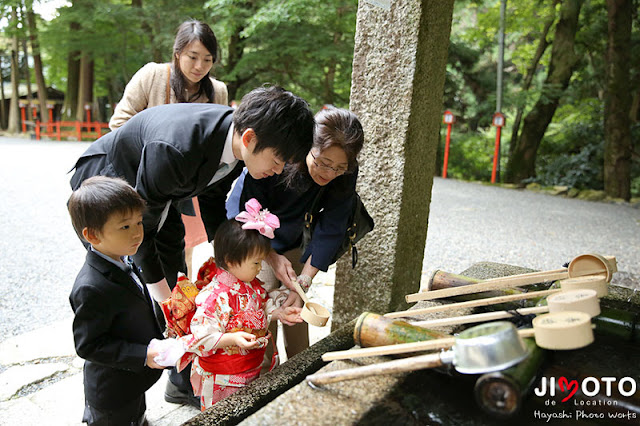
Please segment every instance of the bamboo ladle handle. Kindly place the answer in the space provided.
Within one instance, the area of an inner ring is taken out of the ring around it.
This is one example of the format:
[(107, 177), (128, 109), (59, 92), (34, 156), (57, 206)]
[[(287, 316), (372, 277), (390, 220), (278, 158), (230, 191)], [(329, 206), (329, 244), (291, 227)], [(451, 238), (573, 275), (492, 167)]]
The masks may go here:
[(307, 376), (307, 381), (313, 384), (318, 385), (366, 377), (381, 374), (390, 374), (437, 367), (442, 366), (443, 362), (439, 353), (434, 353), (380, 363), (363, 366), (347, 369), (314, 374)]
[(340, 351), (328, 352), (322, 355), (322, 361), (329, 361), (373, 356), (399, 354), (439, 349), (453, 346), (455, 339), (454, 337), (426, 341), (421, 341), (397, 344)]
[[(478, 322), (491, 321), (501, 319), (507, 319), (513, 317), (512, 311), (499, 311), (495, 312), (491, 312), (461, 316), (450, 318), (444, 318), (421, 321), (411, 322), (411, 325), (428, 328), (431, 327), (437, 327), (453, 325), (466, 324), (473, 322)], [(537, 306), (535, 307), (523, 308), (515, 310), (515, 313), (522, 315), (527, 315), (544, 313), (549, 312), (548, 306)]]
[(439, 312), (454, 309), (469, 308), (474, 307), (485, 306), (507, 302), (545, 296), (553, 294), (562, 291), (561, 289), (550, 289), (519, 294), (500, 296), (464, 302), (441, 305), (418, 309), (387, 313), (383, 316), (390, 318), (397, 318)]
[(301, 297), (305, 305), (313, 314), (318, 315), (318, 313), (314, 307), (309, 303), (309, 299), (304, 291), (301, 287), (297, 280), (294, 280), (293, 283), (294, 283), (294, 287), (299, 296)]
[(479, 283), (458, 287), (410, 294), (406, 296), (406, 301), (409, 303), (425, 300), (430, 300), (487, 291), (496, 290), (538, 283), (545, 283), (568, 278), (568, 273), (565, 269), (563, 272), (552, 271), (542, 272), (524, 276), (515, 275), (515, 276), (486, 280)]
[(550, 296), (547, 300), (547, 305), (519, 309), (515, 310), (490, 312), (453, 317), (435, 319), (413, 322), (412, 325), (422, 327), (434, 327), (490, 321), (501, 319), (511, 318), (516, 315), (524, 315), (539, 314), (549, 312), (576, 311), (585, 313), (592, 317), (600, 315), (601, 311), (598, 296), (598, 291), (592, 288), (564, 290), (561, 293)]
[(607, 277), (607, 281), (611, 281), (611, 275), (617, 271), (617, 264), (614, 256), (603, 256), (595, 254), (583, 254), (573, 259), (567, 268), (557, 270), (536, 272), (516, 275), (486, 280), (478, 283), (459, 287), (416, 293), (407, 295), (405, 300), (409, 303), (424, 300), (431, 300), (439, 298), (449, 297), (492, 290), (496, 290), (524, 285), (529, 285), (542, 282), (551, 282), (557, 280), (576, 277), (600, 274), (604, 273)]

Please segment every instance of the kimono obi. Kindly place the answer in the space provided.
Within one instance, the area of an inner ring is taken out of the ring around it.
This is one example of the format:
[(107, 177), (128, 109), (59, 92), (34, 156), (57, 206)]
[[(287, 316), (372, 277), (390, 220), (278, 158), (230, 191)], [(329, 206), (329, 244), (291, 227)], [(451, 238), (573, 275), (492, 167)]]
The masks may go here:
[(209, 357), (199, 357), (198, 361), (201, 368), (211, 373), (228, 375), (239, 374), (260, 367), (267, 347), (258, 349), (249, 351), (246, 355), (237, 353), (229, 355), (223, 354), (219, 354)]

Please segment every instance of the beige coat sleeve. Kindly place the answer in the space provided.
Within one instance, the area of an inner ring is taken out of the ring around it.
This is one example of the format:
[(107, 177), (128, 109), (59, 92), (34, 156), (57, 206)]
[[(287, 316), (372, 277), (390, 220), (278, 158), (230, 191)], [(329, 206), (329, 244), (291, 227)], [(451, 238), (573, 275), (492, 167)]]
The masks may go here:
[(223, 105), (227, 106), (229, 105), (228, 96), (228, 92), (226, 84), (213, 78), (211, 78), (213, 84), (214, 92), (214, 103)]
[(163, 95), (166, 89), (166, 64), (149, 63), (136, 72), (126, 87), (121, 101), (118, 103), (109, 123), (109, 127), (113, 130), (121, 126), (133, 116), (147, 108), (157, 105), (164, 102), (164, 98), (160, 100), (158, 94)]

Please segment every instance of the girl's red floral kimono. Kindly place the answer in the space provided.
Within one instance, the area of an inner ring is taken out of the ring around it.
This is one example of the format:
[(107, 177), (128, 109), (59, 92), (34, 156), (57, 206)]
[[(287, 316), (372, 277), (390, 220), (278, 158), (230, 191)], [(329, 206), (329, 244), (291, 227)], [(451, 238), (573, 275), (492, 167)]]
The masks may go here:
[[(264, 354), (270, 335), (268, 331), (268, 317), (276, 307), (265, 291), (260, 280), (256, 279), (248, 283), (239, 280), (228, 272), (220, 268), (210, 258), (200, 271), (210, 283), (199, 292), (195, 300), (197, 308), (190, 325), (190, 334), (179, 338), (187, 351), (177, 365), (179, 372), (192, 361), (191, 378), (194, 394), (200, 396), (203, 410), (255, 380), (259, 375)], [(237, 346), (218, 348), (218, 342), (223, 334), (237, 331), (248, 332), (258, 337), (262, 344), (261, 348), (247, 351)]]

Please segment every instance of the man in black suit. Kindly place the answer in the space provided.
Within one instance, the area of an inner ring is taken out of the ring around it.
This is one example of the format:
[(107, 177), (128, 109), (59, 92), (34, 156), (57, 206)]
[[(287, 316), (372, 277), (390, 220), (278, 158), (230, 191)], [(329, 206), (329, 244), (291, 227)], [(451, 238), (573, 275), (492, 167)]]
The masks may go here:
[[(177, 272), (186, 272), (184, 257), (184, 229), (176, 203), (198, 196), (203, 223), (211, 241), (218, 226), (225, 220), (225, 199), (233, 181), (240, 173), (244, 164), (253, 178), (259, 179), (281, 173), (286, 162), (302, 162), (311, 148), (315, 123), (313, 114), (304, 100), (279, 87), (261, 87), (245, 95), (237, 109), (215, 104), (173, 104), (154, 107), (135, 115), (120, 128), (102, 137), (92, 144), (76, 163), (71, 185), (74, 190), (87, 178), (97, 175), (121, 177), (131, 184), (146, 201), (148, 208), (143, 218), (145, 237), (134, 259), (141, 268), (151, 295), (159, 302), (169, 297), (177, 279)], [(180, 378), (172, 369), (165, 398), (171, 402), (197, 403), (184, 393), (190, 390), (188, 368)]]
[(162, 332), (155, 315), (151, 298), (137, 269), (128, 258), (135, 253), (143, 238), (142, 214), (146, 203), (133, 188), (122, 179), (97, 176), (87, 180), (70, 197), (68, 206), (73, 225), (79, 236), (90, 244), (84, 265), (78, 275), (69, 298), (74, 313), (73, 330), (76, 352), (85, 360), (84, 373), (85, 407), (83, 421), (95, 426), (112, 425), (138, 425), (143, 423), (146, 406), (144, 393), (160, 378), (163, 368), (153, 360), (158, 353), (148, 346), (153, 338), (162, 339)]

